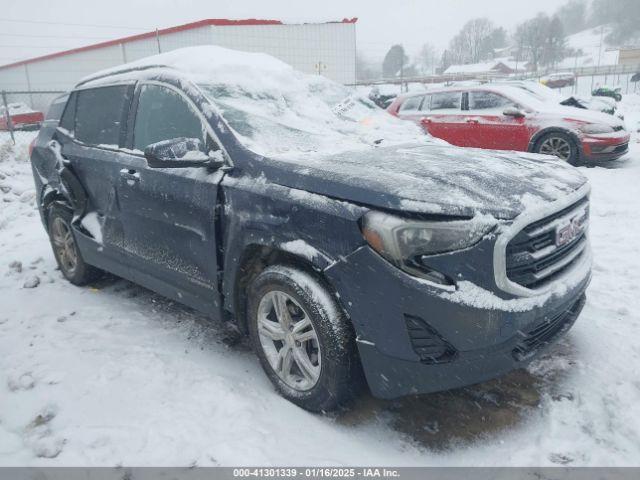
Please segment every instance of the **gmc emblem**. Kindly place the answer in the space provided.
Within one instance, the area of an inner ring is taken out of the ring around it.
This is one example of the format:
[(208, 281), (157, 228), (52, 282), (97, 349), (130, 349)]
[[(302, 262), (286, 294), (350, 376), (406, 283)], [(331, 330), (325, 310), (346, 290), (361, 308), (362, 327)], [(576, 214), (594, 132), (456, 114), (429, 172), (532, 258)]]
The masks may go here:
[(558, 248), (569, 243), (584, 232), (587, 223), (588, 215), (586, 210), (569, 219), (568, 223), (560, 226), (556, 228), (555, 244)]

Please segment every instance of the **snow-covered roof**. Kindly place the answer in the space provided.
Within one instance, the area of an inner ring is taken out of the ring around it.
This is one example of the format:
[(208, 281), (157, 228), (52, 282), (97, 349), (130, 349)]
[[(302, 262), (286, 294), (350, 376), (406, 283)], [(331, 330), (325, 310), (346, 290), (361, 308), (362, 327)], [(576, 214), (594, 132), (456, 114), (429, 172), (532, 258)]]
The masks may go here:
[(444, 74), (468, 74), (485, 73), (493, 71), (501, 64), (512, 70), (525, 71), (524, 62), (517, 62), (508, 58), (497, 58), (490, 61), (472, 64), (456, 65), (452, 65), (445, 70)]
[(311, 153), (318, 152), (327, 153), (372, 148), (383, 138), (385, 145), (425, 140), (424, 134), (418, 126), (392, 116), (353, 90), (319, 75), (305, 74), (269, 55), (232, 50), (216, 46), (208, 45), (178, 49), (105, 70), (85, 78), (80, 83), (85, 86), (94, 86), (110, 82), (140, 79), (156, 72), (166, 74), (168, 70), (198, 86), (244, 146), (261, 155), (272, 156), (300, 152)]

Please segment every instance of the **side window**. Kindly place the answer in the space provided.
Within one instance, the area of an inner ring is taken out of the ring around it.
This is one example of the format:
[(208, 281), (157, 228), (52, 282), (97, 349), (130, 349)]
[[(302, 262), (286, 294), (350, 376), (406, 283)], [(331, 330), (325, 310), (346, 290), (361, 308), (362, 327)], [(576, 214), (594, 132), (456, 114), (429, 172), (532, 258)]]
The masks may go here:
[(74, 135), (77, 140), (90, 145), (100, 145), (119, 146), (123, 120), (125, 115), (125, 108), (128, 104), (127, 86), (109, 86), (77, 91), (76, 117)]
[(426, 111), (430, 110), (431, 100), (431, 95), (426, 95), (424, 98), (424, 99), (420, 108), (421, 111)]
[(58, 125), (63, 128), (73, 135), (75, 128), (76, 105), (77, 93), (73, 92), (70, 96), (65, 108), (61, 119)]
[(503, 96), (493, 92), (479, 91), (469, 92), (469, 110), (504, 110), (506, 107), (515, 106), (515, 103)]
[(202, 123), (198, 115), (181, 95), (169, 88), (156, 85), (144, 85), (140, 92), (134, 128), (134, 148), (138, 150), (144, 150), (148, 145), (162, 141), (181, 137), (198, 139), (205, 145), (205, 136)]
[(419, 110), (421, 104), (424, 97), (422, 96), (414, 96), (406, 99), (403, 103), (400, 109), (401, 112), (406, 112), (415, 111)]
[(50, 105), (45, 116), (45, 120), (60, 120), (61, 117), (67, 103), (68, 103), (69, 95), (64, 95), (64, 96), (56, 98)]
[(436, 93), (432, 94), (431, 99), (430, 111), (443, 110), (451, 110), (459, 111), (461, 108), (461, 92), (444, 92), (440, 93)]

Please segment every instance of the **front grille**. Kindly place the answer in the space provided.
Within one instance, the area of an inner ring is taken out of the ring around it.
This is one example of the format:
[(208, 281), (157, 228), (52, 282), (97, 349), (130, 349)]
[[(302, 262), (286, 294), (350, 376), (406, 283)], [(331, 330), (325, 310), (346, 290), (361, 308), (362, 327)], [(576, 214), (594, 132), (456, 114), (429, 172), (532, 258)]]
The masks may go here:
[(588, 201), (586, 197), (572, 205), (553, 214), (530, 224), (524, 228), (508, 243), (506, 251), (506, 272), (509, 280), (527, 288), (534, 289), (544, 286), (573, 265), (581, 256), (587, 246), (586, 231), (588, 216)]
[(436, 364), (445, 363), (453, 359), (456, 354), (456, 349), (443, 339), (441, 335), (424, 321), (421, 318), (409, 315), (405, 315), (405, 320), (407, 329), (413, 349), (420, 358), (420, 362), (428, 364)]
[(626, 143), (616, 147), (613, 151), (615, 153), (619, 153), (626, 152), (628, 149), (628, 143)]
[(531, 355), (537, 350), (552, 342), (556, 338), (571, 327), (580, 313), (586, 300), (586, 296), (583, 294), (578, 301), (566, 309), (549, 318), (545, 318), (543, 321), (524, 333), (524, 337), (512, 351), (513, 357), (518, 361), (524, 360)]

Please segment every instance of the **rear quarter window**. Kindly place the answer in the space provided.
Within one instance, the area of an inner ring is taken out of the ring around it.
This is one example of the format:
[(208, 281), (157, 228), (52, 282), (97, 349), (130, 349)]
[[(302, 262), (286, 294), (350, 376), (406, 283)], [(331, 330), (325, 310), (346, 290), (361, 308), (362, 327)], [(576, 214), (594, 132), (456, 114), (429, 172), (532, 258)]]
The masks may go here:
[(70, 95), (64, 95), (53, 100), (46, 113), (45, 120), (59, 120), (62, 115)]
[(420, 107), (424, 97), (422, 96), (413, 96), (415, 97), (410, 97), (405, 100), (402, 104), (400, 110), (402, 112), (418, 111)]
[(76, 108), (74, 135), (77, 140), (90, 145), (98, 145), (119, 146), (121, 142), (121, 135), (126, 116), (126, 111), (129, 105), (129, 95), (130, 87), (126, 85), (118, 85), (77, 91)]

